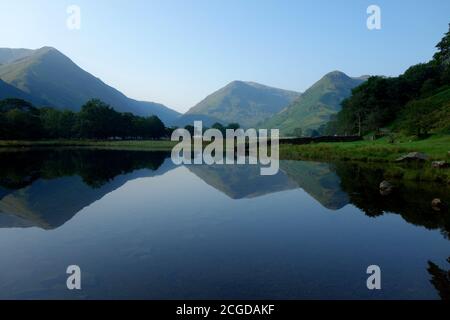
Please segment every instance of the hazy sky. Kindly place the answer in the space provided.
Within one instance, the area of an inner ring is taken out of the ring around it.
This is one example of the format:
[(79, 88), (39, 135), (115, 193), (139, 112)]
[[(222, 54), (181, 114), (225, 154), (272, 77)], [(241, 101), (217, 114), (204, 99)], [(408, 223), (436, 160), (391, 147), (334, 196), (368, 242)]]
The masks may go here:
[[(248, 80), (282, 88), (303, 91), (329, 71), (340, 70), (352, 76), (367, 74), (398, 75), (411, 65), (429, 60), (434, 52), (434, 46), (448, 29), (450, 18), (450, 0), (385, 0), (331, 0), (327, 1), (275, 0), (157, 0), (0, 0), (0, 47), (13, 47), (38, 48), (44, 46), (54, 46), (84, 69), (133, 98), (163, 103), (179, 111), (185, 111), (209, 94), (233, 80)], [(367, 8), (372, 3), (381, 7), (382, 30), (369, 31), (366, 26)], [(74, 4), (81, 8), (81, 30), (71, 31), (66, 27), (67, 7)]]

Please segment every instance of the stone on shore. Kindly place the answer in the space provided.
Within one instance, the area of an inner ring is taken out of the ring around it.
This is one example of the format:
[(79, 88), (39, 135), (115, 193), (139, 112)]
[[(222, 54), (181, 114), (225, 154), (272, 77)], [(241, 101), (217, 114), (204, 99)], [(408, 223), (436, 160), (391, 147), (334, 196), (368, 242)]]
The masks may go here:
[(440, 169), (444, 168), (448, 168), (449, 166), (449, 164), (445, 161), (436, 161), (432, 162), (432, 167), (435, 168)]
[(425, 161), (429, 159), (428, 155), (418, 152), (412, 152), (402, 156), (396, 160), (397, 162), (412, 161)]

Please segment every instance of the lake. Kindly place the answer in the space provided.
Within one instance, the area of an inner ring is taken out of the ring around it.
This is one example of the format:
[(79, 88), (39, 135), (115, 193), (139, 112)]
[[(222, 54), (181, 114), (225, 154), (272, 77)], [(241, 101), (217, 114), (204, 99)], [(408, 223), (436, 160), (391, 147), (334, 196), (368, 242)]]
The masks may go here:
[[(258, 165), (174, 166), (168, 153), (159, 152), (71, 149), (61, 149), (0, 151), (0, 299), (338, 299), (439, 299), (448, 293), (448, 280), (445, 276), (448, 269), (450, 218), (448, 213), (433, 211), (431, 201), (436, 197), (450, 203), (450, 188), (429, 183), (398, 182), (393, 192), (383, 197), (377, 188), (383, 179), (383, 168), (347, 163), (327, 163), (296, 161), (281, 161), (279, 174), (272, 176), (261, 176)], [(369, 276), (366, 272), (369, 265), (380, 265), (382, 290), (367, 290), (366, 281)], [(67, 290), (68, 265), (80, 265), (82, 290)]]

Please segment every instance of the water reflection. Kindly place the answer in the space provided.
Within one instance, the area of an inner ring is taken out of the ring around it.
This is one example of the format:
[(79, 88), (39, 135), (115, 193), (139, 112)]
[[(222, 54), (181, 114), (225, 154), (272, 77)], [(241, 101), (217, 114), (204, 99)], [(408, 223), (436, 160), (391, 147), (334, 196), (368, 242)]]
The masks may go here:
[[(36, 226), (46, 229), (57, 228), (73, 217), (78, 211), (122, 186), (128, 181), (143, 177), (161, 175), (175, 168), (169, 157), (169, 152), (157, 152), (75, 149), (44, 149), (15, 152), (2, 152), (0, 158), (0, 227), (25, 227)], [(301, 188), (327, 209), (338, 210), (352, 203), (368, 216), (373, 217), (382, 215), (386, 212), (400, 214), (407, 222), (431, 229), (440, 229), (445, 236), (449, 237), (450, 221), (448, 212), (435, 212), (430, 205), (432, 199), (439, 198), (448, 203), (450, 191), (448, 187), (437, 184), (398, 181), (393, 193), (388, 196), (381, 196), (378, 185), (383, 179), (383, 167), (341, 162), (332, 164), (316, 162), (281, 160), (279, 174), (272, 176), (261, 176), (259, 166), (243, 165), (193, 165), (187, 166), (190, 171), (209, 185), (233, 199), (255, 198), (274, 193)]]
[(392, 193), (387, 196), (381, 195), (379, 191), (379, 184), (383, 179), (383, 174), (386, 167), (382, 167), (371, 165), (341, 163), (334, 165), (335, 172), (341, 179), (340, 187), (349, 197), (349, 201), (354, 205), (362, 210), (367, 216), (374, 217), (382, 215), (387, 212), (400, 214), (407, 222), (430, 229), (440, 229), (443, 235), (448, 239), (450, 230), (450, 216), (448, 212), (437, 212), (432, 209), (431, 203), (433, 199), (438, 198), (442, 199), (445, 203), (449, 203), (450, 197), (450, 187), (440, 184), (409, 181), (395, 181), (395, 187)]
[[(432, 211), (431, 200), (437, 197), (448, 203), (450, 193), (448, 187), (426, 183), (394, 181), (396, 188), (389, 196), (380, 196), (379, 187), (385, 168), (366, 164), (281, 161), (279, 174), (261, 177), (259, 167), (246, 165), (220, 166), (193, 165), (182, 168), (174, 166), (167, 152), (156, 152), (76, 149), (40, 149), (16, 152), (1, 150), (0, 155), (0, 229), (0, 245), (4, 258), (0, 265), (6, 277), (0, 277), (0, 297), (9, 297), (8, 289), (21, 288), (15, 297), (64, 297), (69, 294), (61, 286), (56, 289), (49, 285), (64, 283), (64, 273), (55, 280), (53, 274), (72, 261), (73, 253), (90, 268), (88, 282), (93, 298), (107, 298), (104, 280), (113, 281), (119, 276), (127, 279), (113, 284), (120, 288), (125, 283), (131, 283), (117, 297), (136, 298), (371, 298), (362, 281), (360, 286), (354, 285), (361, 277), (359, 268), (380, 261), (391, 277), (390, 289), (377, 297), (449, 298), (449, 273), (441, 257), (448, 258), (449, 213)], [(31, 264), (49, 279), (29, 288), (36, 271), (23, 280), (18, 275), (26, 272), (20, 268)], [(102, 261), (112, 264), (106, 276), (99, 276), (103, 271), (98, 262), (99, 253)], [(25, 237), (25, 231), (17, 228), (28, 228), (32, 241)], [(410, 267), (403, 265), (403, 260), (415, 265)], [(135, 270), (128, 275), (123, 274), (123, 270)], [(392, 257), (400, 257), (402, 261), (392, 261)], [(432, 284), (434, 295), (428, 291)]]
[(163, 165), (168, 155), (164, 152), (139, 152), (135, 151), (125, 152), (110, 150), (99, 150), (95, 151), (84, 149), (59, 149), (57, 150), (35, 150), (23, 152), (2, 152), (0, 156), (0, 228), (36, 226), (45, 229), (53, 229), (62, 225), (73, 217), (80, 210), (122, 186), (128, 181), (142, 177), (148, 177), (163, 174), (174, 167), (169, 160)]

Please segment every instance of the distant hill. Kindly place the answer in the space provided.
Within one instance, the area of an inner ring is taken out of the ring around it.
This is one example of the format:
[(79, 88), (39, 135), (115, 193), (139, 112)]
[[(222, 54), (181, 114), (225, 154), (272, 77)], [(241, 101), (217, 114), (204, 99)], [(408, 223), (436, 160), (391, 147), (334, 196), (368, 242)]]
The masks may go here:
[(223, 88), (213, 93), (188, 111), (179, 121), (183, 121), (184, 116), (192, 119), (196, 116), (206, 116), (212, 119), (216, 119), (223, 124), (238, 123), (243, 127), (252, 127), (267, 118), (272, 116), (280, 111), (299, 97), (300, 93), (270, 87), (252, 82), (234, 81)]
[(9, 98), (17, 98), (25, 100), (30, 102), (35, 105), (46, 105), (47, 103), (46, 101), (32, 96), (20, 90), (13, 86), (12, 86), (5, 82), (0, 79), (0, 100), (3, 100)]
[(330, 120), (330, 117), (340, 111), (342, 101), (351, 95), (351, 90), (364, 82), (367, 78), (367, 76), (356, 78), (349, 77), (345, 73), (338, 71), (334, 71), (327, 74), (304, 93), (295, 101), (285, 109), (271, 118), (258, 125), (262, 128), (279, 128), (282, 134), (289, 135), (297, 128), (306, 129), (316, 129)]
[(205, 115), (197, 114), (185, 114), (176, 119), (173, 123), (173, 125), (179, 127), (184, 127), (188, 125), (193, 125), (195, 121), (202, 121), (203, 126), (206, 127), (210, 127), (214, 124), (217, 123), (221, 123), (225, 124), (222, 120)]
[(49, 106), (76, 111), (79, 111), (82, 105), (92, 98), (97, 98), (109, 104), (119, 112), (129, 112), (140, 116), (156, 115), (166, 123), (170, 123), (181, 114), (161, 104), (150, 102), (137, 101), (129, 98), (79, 67), (71, 60), (56, 49), (49, 47), (45, 47), (37, 50), (15, 49), (0, 49), (0, 79), (31, 96), (35, 100), (46, 101)]
[(29, 49), (18, 49), (4, 48), (0, 48), (0, 64), (6, 64), (17, 60), (28, 56), (32, 55), (34, 51)]

